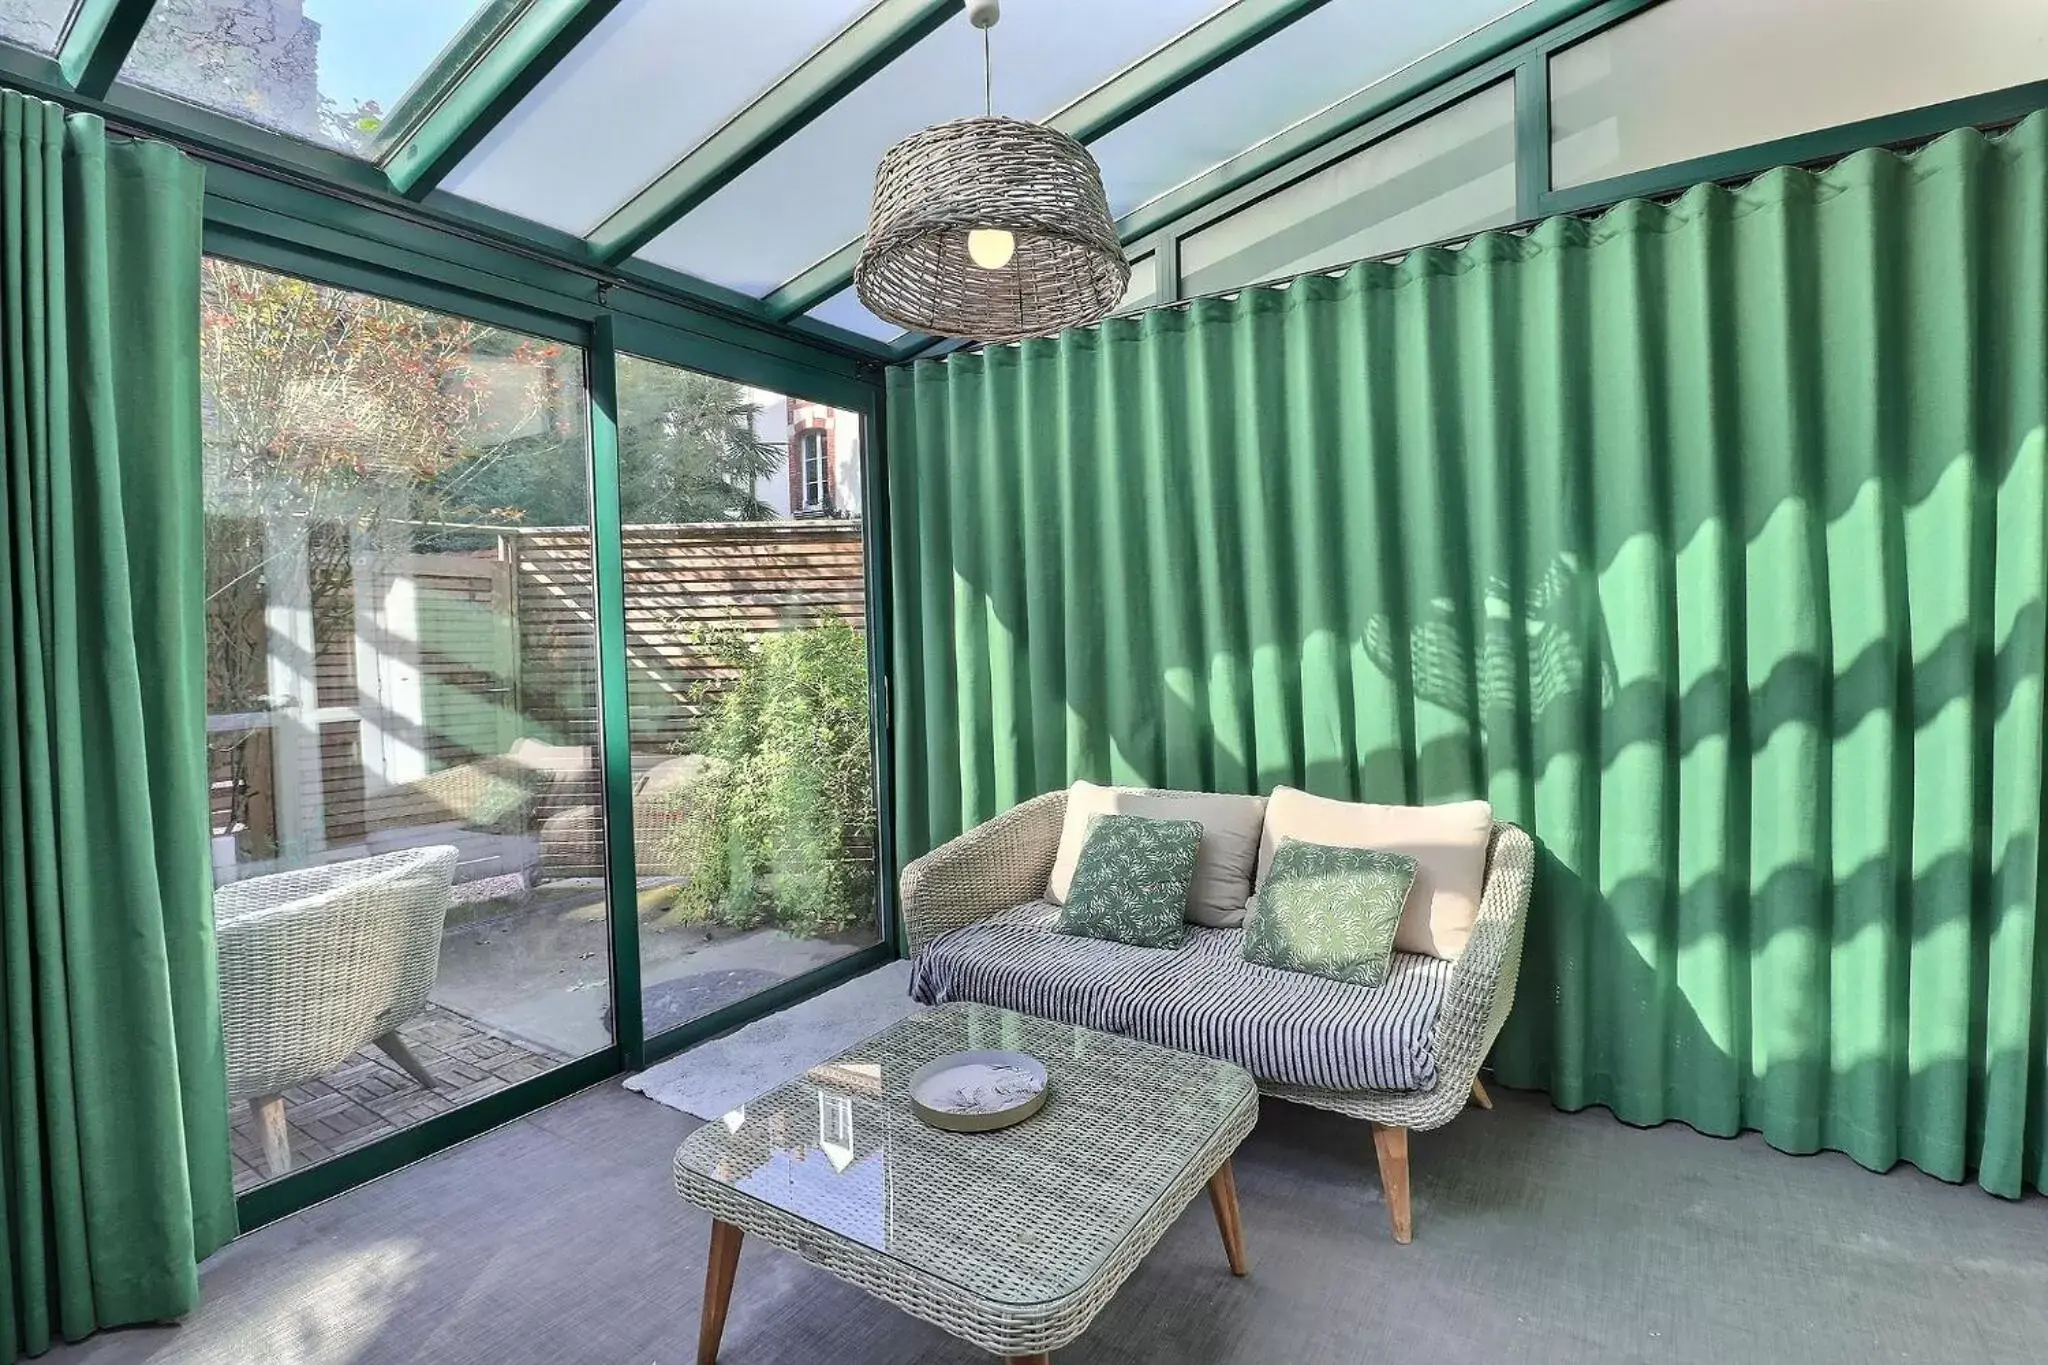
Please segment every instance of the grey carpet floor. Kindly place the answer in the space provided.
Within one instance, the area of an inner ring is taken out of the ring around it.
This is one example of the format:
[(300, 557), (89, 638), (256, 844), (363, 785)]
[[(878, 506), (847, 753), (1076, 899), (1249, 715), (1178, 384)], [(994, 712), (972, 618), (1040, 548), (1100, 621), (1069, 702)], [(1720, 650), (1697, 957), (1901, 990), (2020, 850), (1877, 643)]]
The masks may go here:
[[(1498, 1107), (1414, 1140), (1416, 1241), (1404, 1249), (1388, 1239), (1365, 1128), (1342, 1118), (1270, 1101), (1236, 1168), (1252, 1275), (1230, 1280), (1207, 1203), (1199, 1199), (1061, 1362), (1122, 1365), (1138, 1362), (1670, 1362), (2038, 1362), (2048, 1359), (2048, 1199), (2009, 1203), (1905, 1169), (1878, 1177), (1837, 1156), (1787, 1157), (1753, 1139), (1713, 1140), (1679, 1126), (1632, 1130), (1600, 1111), (1559, 1115), (1538, 1096), (1497, 1093)], [(564, 1365), (686, 1365), (693, 1357), (708, 1222), (671, 1193), (667, 1157), (695, 1120), (608, 1084), (237, 1241), (205, 1267), (205, 1304), (183, 1328), (112, 1332), (44, 1358), (55, 1365), (173, 1362), (183, 1365)], [(721, 1358), (724, 1364), (947, 1365), (989, 1358), (770, 1247), (745, 1249)]]

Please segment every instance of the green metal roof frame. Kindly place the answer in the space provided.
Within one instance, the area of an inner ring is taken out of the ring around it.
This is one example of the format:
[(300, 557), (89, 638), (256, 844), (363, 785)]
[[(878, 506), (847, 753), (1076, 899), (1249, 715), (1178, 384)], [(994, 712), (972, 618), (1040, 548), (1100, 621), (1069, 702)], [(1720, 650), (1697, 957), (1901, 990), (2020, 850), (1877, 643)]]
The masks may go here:
[(443, 85), (422, 81), (431, 91), (431, 106), (394, 142), (381, 163), (394, 191), (416, 197), (433, 190), (621, 1), (617, 0), (533, 0), (505, 23), (468, 66)]
[[(877, 0), (754, 102), (741, 109), (583, 238), (447, 194), (437, 186), (621, 4), (620, 0), (491, 0), (393, 110), (373, 161), (298, 140), (115, 80), (149, 18), (155, 0), (78, 0), (54, 57), (0, 46), (0, 81), (101, 114), (121, 127), (179, 142), (207, 159), (502, 248), (524, 252), (738, 327), (848, 357), (887, 363), (952, 347), (916, 334), (885, 343), (805, 315), (849, 286), (861, 243), (850, 242), (760, 299), (638, 258), (632, 254), (839, 103), (849, 93), (960, 12), (958, 0)], [(1867, 144), (1910, 140), (1965, 123), (2009, 120), (2048, 104), (2042, 82), (1560, 191), (1549, 186), (1549, 55), (1663, 0), (1536, 0), (1153, 199), (1120, 219), (1119, 232), (1132, 254), (1158, 256), (1162, 302), (1179, 298), (1179, 239), (1497, 79), (1517, 83), (1518, 209), (1527, 220), (1793, 162), (1820, 159)], [(1329, 0), (1237, 0), (1123, 70), (1046, 120), (1084, 142), (1101, 138), (1320, 8)]]
[[(581, 238), (438, 191), (409, 196), (397, 192), (385, 171), (369, 161), (273, 132), (183, 101), (124, 83), (95, 96), (65, 74), (63, 50), (55, 57), (0, 43), (0, 83), (99, 116), (119, 131), (171, 141), (212, 165), (211, 183), (220, 183), (224, 172), (239, 186), (257, 176), (314, 196), (318, 216), (362, 226), (371, 214), (429, 227), (467, 242), (539, 258), (617, 287), (630, 289), (760, 334), (774, 335), (850, 359), (886, 363), (891, 353), (887, 344), (810, 318), (794, 324), (771, 319), (759, 300), (648, 262), (630, 261), (616, 268), (605, 267)], [(119, 69), (141, 28), (150, 0), (83, 0), (66, 33), (74, 69), (83, 74)], [(570, 4), (613, 3), (617, 0), (566, 0)]]
[[(1132, 259), (1153, 254), (1158, 272), (1158, 303), (1180, 299), (1179, 240), (1200, 227), (1235, 212), (1499, 80), (1519, 74), (1544, 42), (1560, 47), (1662, 0), (1535, 0), (1261, 142), (1228, 161), (1142, 204), (1117, 221), (1118, 233)], [(949, 353), (971, 343), (906, 336), (892, 347), (897, 361)], [(1517, 128), (1541, 128), (1547, 150), (1548, 110), (1535, 122), (1518, 105)], [(848, 264), (858, 256), (859, 242), (849, 248)], [(768, 296), (772, 312), (782, 294)], [(1518, 176), (1518, 204), (1526, 186)], [(1547, 151), (1542, 174), (1548, 184)]]
[[(81, 0), (56, 62), (16, 50), (0, 51), (0, 77), (50, 97), (81, 104), (135, 130), (176, 139), (205, 155), (276, 171), (355, 195), (404, 200), (454, 227), (482, 231), (715, 308), (886, 361), (933, 340), (912, 336), (891, 345), (800, 315), (846, 285), (859, 244), (853, 244), (762, 300), (633, 258), (631, 254), (829, 110), (860, 84), (960, 12), (959, 0), (880, 0), (582, 239), (440, 193), (436, 187), (618, 4), (620, 0), (496, 0), (390, 116), (397, 133), (376, 163), (239, 122), (188, 103), (113, 83), (148, 18), (155, 0)], [(1084, 140), (1107, 134), (1329, 0), (1238, 0), (1056, 114), (1054, 124)], [(831, 289), (815, 292), (835, 274), (843, 276)], [(816, 293), (801, 309), (792, 302)]]
[[(1655, 6), (1665, 0), (1538, 0), (1254, 147), (1239, 156), (1135, 209), (1117, 221), (1118, 233), (1132, 256), (1155, 252), (1175, 264), (1180, 239), (1252, 205), (1502, 80), (1514, 79), (1516, 104), (1517, 227), (1556, 215), (1594, 211), (1630, 198), (1671, 194), (1704, 182), (1742, 179), (1774, 167), (1826, 161), (1865, 147), (1917, 143), (1958, 127), (2006, 124), (2048, 105), (2048, 80), (1806, 133), (1562, 189), (1552, 186), (1549, 63), (1554, 54)], [(1177, 271), (1161, 280), (1164, 298), (1179, 298)]]
[(97, 99), (109, 90), (147, 20), (155, 0), (82, 0), (71, 16), (60, 45), (56, 61), (67, 83), (80, 93)]
[[(1551, 216), (1596, 212), (1630, 198), (1670, 196), (1703, 182), (1739, 182), (1778, 166), (1822, 164), (1866, 147), (1918, 145), (1957, 128), (2005, 126), (2048, 106), (2048, 79), (1769, 141), (1567, 188), (1552, 186), (1549, 63), (1554, 54), (1666, 0), (1537, 0), (1142, 205), (1117, 221), (1119, 235), (1130, 258), (1156, 257), (1159, 284), (1153, 307), (1185, 300), (1179, 268), (1180, 243), (1186, 237), (1240, 211), (1501, 81), (1514, 81), (1517, 215), (1509, 230), (1523, 229)], [(893, 347), (898, 363), (950, 354), (975, 343), (905, 337)]]
[(961, 11), (958, 0), (880, 0), (759, 98), (736, 113), (731, 119), (600, 224), (589, 236), (597, 257), (615, 264), (631, 256), (687, 213), (833, 107), (848, 94)]

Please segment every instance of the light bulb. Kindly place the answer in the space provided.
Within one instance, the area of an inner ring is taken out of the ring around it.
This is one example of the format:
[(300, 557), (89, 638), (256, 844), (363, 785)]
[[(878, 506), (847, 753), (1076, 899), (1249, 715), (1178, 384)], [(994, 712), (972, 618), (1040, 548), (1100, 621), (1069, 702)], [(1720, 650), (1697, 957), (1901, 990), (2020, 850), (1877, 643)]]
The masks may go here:
[(970, 258), (977, 266), (991, 271), (1003, 269), (1009, 264), (1014, 254), (1016, 245), (1014, 235), (1007, 229), (970, 229), (967, 238), (967, 247)]

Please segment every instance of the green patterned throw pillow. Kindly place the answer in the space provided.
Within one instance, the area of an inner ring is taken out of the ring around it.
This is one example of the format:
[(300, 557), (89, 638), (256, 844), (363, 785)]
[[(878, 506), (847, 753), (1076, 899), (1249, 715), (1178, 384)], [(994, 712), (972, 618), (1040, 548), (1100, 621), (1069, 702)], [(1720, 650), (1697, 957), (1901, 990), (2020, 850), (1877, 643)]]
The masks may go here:
[(1384, 983), (1390, 967), (1395, 932), (1416, 873), (1416, 860), (1406, 855), (1371, 849), (1325, 846), (1283, 837), (1246, 920), (1243, 957), (1254, 963), (1374, 988)]
[(1187, 906), (1202, 829), (1199, 821), (1156, 819), (1124, 814), (1102, 814), (1091, 819), (1069, 893), (1060, 913), (1059, 931), (1146, 947), (1176, 947), (1183, 941)]

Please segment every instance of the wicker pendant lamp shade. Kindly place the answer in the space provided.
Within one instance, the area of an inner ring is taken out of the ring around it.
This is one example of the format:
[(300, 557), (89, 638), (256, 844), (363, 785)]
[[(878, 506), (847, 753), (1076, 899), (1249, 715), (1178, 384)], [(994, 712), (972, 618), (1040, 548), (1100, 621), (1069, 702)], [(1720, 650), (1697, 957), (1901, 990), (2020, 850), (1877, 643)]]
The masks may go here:
[(1098, 320), (1111, 312), (1125, 294), (1130, 272), (1110, 214), (1098, 166), (1083, 145), (1054, 129), (1008, 117), (984, 116), (944, 123), (912, 134), (886, 151), (879, 166), (867, 237), (854, 274), (858, 298), (874, 315), (914, 331), (952, 338), (1005, 341), (1041, 336)]

